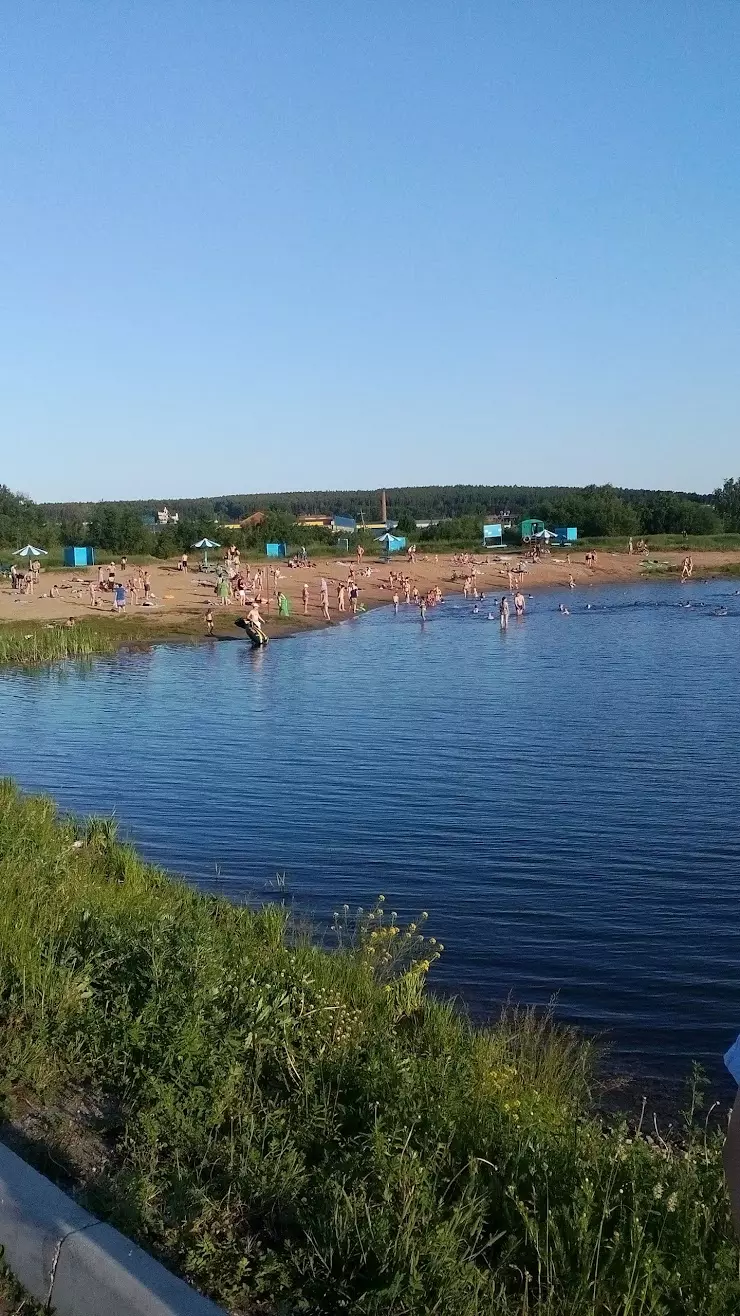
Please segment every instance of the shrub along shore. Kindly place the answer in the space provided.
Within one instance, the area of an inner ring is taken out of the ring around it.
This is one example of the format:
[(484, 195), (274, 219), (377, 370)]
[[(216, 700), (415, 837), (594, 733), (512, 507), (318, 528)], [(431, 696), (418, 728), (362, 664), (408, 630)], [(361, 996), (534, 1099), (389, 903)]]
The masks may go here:
[(479, 1028), (424, 988), (438, 950), (423, 921), (401, 929), (382, 903), (354, 920), (344, 908), (336, 915), (335, 949), (322, 949), (276, 904), (256, 911), (206, 896), (141, 861), (106, 822), (61, 820), (50, 800), (23, 797), (6, 781), (0, 785), (0, 1053), (6, 1136), (31, 1125), (37, 1150), (42, 1127), (57, 1163), (64, 1159), (81, 1198), (235, 1313), (371, 1313), (375, 1316), (489, 1316), (702, 1313), (719, 1316), (740, 1310), (738, 1255), (729, 1220), (720, 1162), (721, 1137), (693, 1110), (672, 1138), (627, 1122), (605, 1123), (595, 1109), (595, 1053), (590, 1042), (532, 1012), (509, 1011), (493, 1027)]

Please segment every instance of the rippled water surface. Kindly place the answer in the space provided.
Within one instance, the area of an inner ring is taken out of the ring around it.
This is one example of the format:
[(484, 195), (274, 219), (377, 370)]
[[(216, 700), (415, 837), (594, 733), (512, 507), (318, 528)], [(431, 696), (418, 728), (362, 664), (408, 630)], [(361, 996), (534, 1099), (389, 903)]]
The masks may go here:
[[(78, 812), (113, 812), (149, 858), (233, 896), (260, 895), (280, 872), (295, 903), (323, 919), (342, 902), (367, 906), (380, 891), (404, 915), (428, 909), (431, 929), (447, 946), (436, 981), (460, 993), (477, 1013), (493, 1009), (510, 992), (520, 1000), (543, 1003), (557, 992), (561, 1015), (611, 1035), (621, 1061), (647, 1075), (678, 1076), (697, 1057), (717, 1073), (717, 1057), (740, 1028), (739, 936), (740, 842), (740, 599), (726, 584), (658, 584), (539, 595), (507, 633), (460, 601), (447, 602), (421, 626), (416, 613), (377, 611), (340, 627), (282, 640), (256, 655), (242, 641), (156, 649), (80, 667), (0, 676), (0, 772)], [(572, 615), (557, 612), (564, 598)]]

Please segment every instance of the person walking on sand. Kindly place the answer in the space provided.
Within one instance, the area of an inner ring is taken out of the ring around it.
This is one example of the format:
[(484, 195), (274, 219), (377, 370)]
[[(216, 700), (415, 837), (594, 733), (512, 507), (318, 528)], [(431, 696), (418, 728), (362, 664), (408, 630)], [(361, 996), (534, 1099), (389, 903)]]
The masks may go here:
[(308, 615), (309, 595), (309, 587), (307, 583), (304, 583), (302, 589), (303, 614), (304, 616)]
[(346, 586), (340, 581), (337, 586), (338, 611), (343, 614), (346, 610)]
[(515, 613), (517, 618), (523, 617), (526, 606), (524, 597), (520, 590), (517, 590), (514, 599)]
[(92, 607), (97, 608), (98, 604), (98, 600), (97, 596), (96, 587), (94, 581), (90, 581), (89, 584), (90, 598), (90, 602)]
[(361, 566), (365, 551), (363, 545), (358, 543), (356, 552), (357, 556), (358, 567)]
[(630, 535), (628, 542), (628, 555), (632, 555), (634, 551), (633, 539)]
[(502, 630), (506, 630), (508, 627), (509, 613), (509, 604), (506, 596), (502, 596), (499, 609), (500, 625)]
[(325, 578), (321, 578), (320, 593), (322, 615), (326, 621), (330, 621), (329, 602), (329, 595), (328, 584)]
[(114, 593), (113, 610), (117, 613), (121, 613), (125, 612), (126, 600), (126, 591), (124, 585), (120, 582), (115, 585)]
[(205, 615), (205, 619), (207, 634), (209, 636), (214, 636), (214, 628), (213, 613), (209, 607)]
[(683, 558), (681, 579), (682, 583), (691, 578), (693, 571), (693, 559), (688, 555)]

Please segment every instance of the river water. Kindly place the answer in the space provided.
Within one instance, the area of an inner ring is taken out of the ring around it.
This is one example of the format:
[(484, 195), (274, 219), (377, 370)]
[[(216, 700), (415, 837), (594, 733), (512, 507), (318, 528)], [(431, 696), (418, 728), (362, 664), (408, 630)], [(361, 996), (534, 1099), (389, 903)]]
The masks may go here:
[(172, 646), (41, 672), (5, 672), (0, 679), (0, 772), (82, 814), (112, 812), (148, 858), (238, 900), (280, 894), (322, 921), (343, 904), (367, 907), (380, 892), (402, 916), (429, 910), (429, 930), (446, 944), (433, 981), (460, 996), (478, 1016), (494, 1011), (506, 996), (543, 1005), (557, 994), (559, 1016), (608, 1035), (618, 1064), (648, 1081), (675, 1081), (697, 1058), (716, 1076), (722, 1051), (740, 1029), (740, 759), (740, 600), (729, 581), (705, 585), (666, 583), (539, 594), (507, 632), (460, 600), (446, 602), (421, 625), (415, 610), (380, 610), (328, 630), (287, 638), (256, 654), (241, 641)]

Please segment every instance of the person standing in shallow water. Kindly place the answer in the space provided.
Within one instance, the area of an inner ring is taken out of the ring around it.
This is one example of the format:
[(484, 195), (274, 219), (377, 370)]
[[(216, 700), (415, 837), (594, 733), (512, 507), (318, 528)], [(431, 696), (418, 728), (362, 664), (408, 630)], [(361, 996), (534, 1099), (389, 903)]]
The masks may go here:
[(520, 590), (517, 590), (514, 599), (515, 613), (517, 618), (523, 617), (526, 606), (524, 597)]
[(500, 619), (500, 625), (502, 630), (506, 630), (508, 627), (509, 613), (509, 605), (507, 597), (503, 596), (500, 603), (499, 613)]

